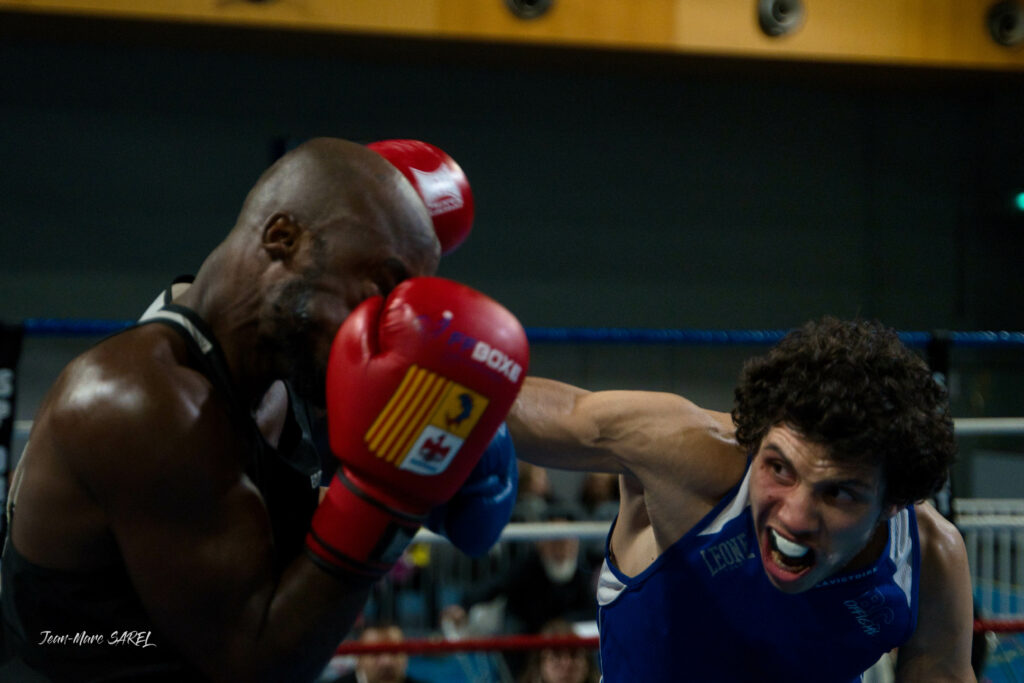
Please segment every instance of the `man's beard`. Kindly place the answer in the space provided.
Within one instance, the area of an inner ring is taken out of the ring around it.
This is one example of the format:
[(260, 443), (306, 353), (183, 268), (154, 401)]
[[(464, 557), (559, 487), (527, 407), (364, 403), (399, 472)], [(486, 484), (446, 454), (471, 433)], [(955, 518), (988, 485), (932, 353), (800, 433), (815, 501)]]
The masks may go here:
[(326, 366), (317, 356), (314, 340), (318, 334), (310, 313), (312, 288), (301, 279), (287, 283), (282, 289), (273, 306), (276, 322), (272, 337), (267, 340), (271, 351), (283, 366), (284, 378), (299, 397), (320, 409), (326, 408)]
[(313, 354), (309, 352), (298, 356), (298, 360), (294, 364), (287, 380), (298, 396), (320, 410), (326, 409), (326, 369), (317, 363)]

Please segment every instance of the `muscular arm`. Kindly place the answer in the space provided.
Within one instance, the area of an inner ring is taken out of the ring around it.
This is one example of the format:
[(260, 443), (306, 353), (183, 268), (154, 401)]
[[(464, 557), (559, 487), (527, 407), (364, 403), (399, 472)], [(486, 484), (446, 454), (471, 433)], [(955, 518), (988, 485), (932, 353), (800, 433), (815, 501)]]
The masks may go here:
[(896, 678), (901, 683), (972, 683), (976, 680), (970, 662), (973, 625), (971, 582), (964, 543), (957, 529), (942, 517), (929, 504), (917, 507), (920, 539), (922, 544), (921, 579), (917, 628), (909, 641), (899, 649)]
[(534, 464), (565, 469), (604, 471), (621, 474), (619, 515), (611, 541), (617, 567), (631, 575), (643, 570), (655, 557), (696, 523), (742, 476), (746, 458), (734, 440), (730, 415), (704, 410), (681, 396), (663, 392), (617, 391), (590, 392), (555, 381), (531, 377), (527, 379), (507, 421), (520, 458)]
[[(679, 475), (699, 489), (704, 482), (716, 489), (719, 476), (716, 454), (736, 452), (731, 420), (728, 414), (705, 410), (680, 396), (668, 393), (637, 391), (611, 391), (591, 392), (553, 380), (528, 377), (507, 420), (520, 458), (535, 464), (563, 469), (600, 471), (632, 475), (647, 485), (671, 473)], [(733, 467), (724, 478), (733, 484)]]
[(325, 573), (301, 554), (279, 576), (275, 575), (273, 541), (265, 504), (241, 468), (247, 457), (226, 415), (224, 405), (204, 391), (204, 380), (179, 367), (164, 377), (148, 376), (138, 384), (117, 377), (137, 377), (139, 372), (90, 377), (88, 381), (73, 385), (48, 418), (56, 438), (54, 443), (101, 509), (135, 588), (151, 618), (175, 647), (214, 681), (313, 680), (345, 634), (366, 600), (367, 587), (349, 585)]

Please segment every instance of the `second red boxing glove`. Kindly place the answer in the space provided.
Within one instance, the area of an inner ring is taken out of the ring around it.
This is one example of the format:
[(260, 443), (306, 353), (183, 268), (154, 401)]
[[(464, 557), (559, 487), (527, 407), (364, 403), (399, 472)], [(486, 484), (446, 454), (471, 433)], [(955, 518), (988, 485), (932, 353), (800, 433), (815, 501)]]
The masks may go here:
[(403, 281), (386, 300), (377, 296), (362, 303), (341, 326), (330, 353), (326, 391), (330, 448), (342, 465), (314, 516), (306, 544), (314, 560), (329, 570), (376, 579), (396, 561), (433, 506), (448, 500), (465, 480), (511, 408), (527, 372), (528, 346), (524, 329), (510, 312), (492, 299), (468, 287), (442, 278), (424, 277)]
[(385, 140), (366, 145), (383, 156), (405, 176), (420, 197), (430, 214), (443, 254), (450, 253), (466, 239), (472, 227), (474, 216), (474, 198), (466, 175), (452, 157), (434, 145), (416, 140)]

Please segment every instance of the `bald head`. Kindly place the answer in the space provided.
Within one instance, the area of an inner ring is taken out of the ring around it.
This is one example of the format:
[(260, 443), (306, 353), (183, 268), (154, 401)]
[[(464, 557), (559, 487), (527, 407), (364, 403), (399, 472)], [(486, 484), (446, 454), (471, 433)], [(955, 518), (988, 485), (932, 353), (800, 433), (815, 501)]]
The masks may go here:
[(374, 239), (396, 246), (411, 259), (417, 260), (425, 254), (435, 259), (438, 246), (429, 215), (415, 191), (398, 170), (377, 153), (362, 145), (335, 138), (313, 138), (287, 153), (261, 175), (244, 202), (233, 232), (262, 232), (275, 215), (285, 215), (306, 229), (318, 233), (338, 234), (344, 239)]
[(340, 324), (360, 302), (379, 294), (387, 295), (401, 280), (435, 273), (441, 251), (427, 208), (401, 172), (379, 154), (361, 145), (333, 138), (315, 138), (289, 152), (265, 171), (247, 196), (232, 232), (205, 260), (182, 303), (197, 310), (212, 326), (226, 353), (235, 357), (233, 372), (257, 400), (272, 379), (289, 379), (296, 391), (317, 405), (322, 405), (325, 370), (330, 345)]

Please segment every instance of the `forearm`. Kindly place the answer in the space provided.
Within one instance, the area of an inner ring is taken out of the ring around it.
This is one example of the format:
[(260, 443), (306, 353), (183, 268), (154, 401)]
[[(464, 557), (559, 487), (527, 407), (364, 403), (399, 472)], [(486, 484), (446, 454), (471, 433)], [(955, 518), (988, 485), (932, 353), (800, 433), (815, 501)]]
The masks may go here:
[(168, 645), (212, 681), (228, 683), (257, 683), (283, 681), (314, 681), (356, 619), (368, 596), (370, 583), (363, 579), (348, 581), (325, 572), (304, 554), (300, 554), (278, 578), (255, 557), (245, 572), (225, 572), (216, 578), (208, 576), (166, 593), (157, 601), (146, 603), (155, 627)]
[(329, 574), (304, 555), (300, 555), (288, 568), (278, 584), (258, 630), (251, 639), (236, 644), (237, 650), (232, 658), (231, 672), (226, 672), (222, 680), (283, 681), (313, 681), (319, 675), (358, 617), (366, 602), (371, 584), (362, 579), (350, 581)]
[(527, 377), (507, 419), (508, 426), (519, 458), (536, 465), (564, 469), (620, 472), (620, 468), (601, 445), (598, 425), (580, 404), (593, 393), (577, 387), (545, 378)]

